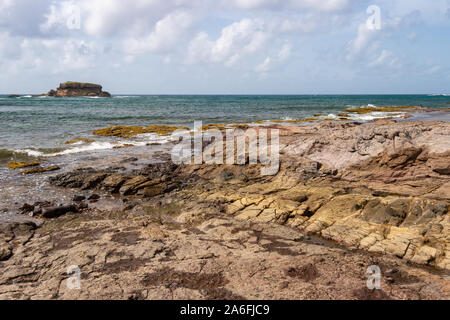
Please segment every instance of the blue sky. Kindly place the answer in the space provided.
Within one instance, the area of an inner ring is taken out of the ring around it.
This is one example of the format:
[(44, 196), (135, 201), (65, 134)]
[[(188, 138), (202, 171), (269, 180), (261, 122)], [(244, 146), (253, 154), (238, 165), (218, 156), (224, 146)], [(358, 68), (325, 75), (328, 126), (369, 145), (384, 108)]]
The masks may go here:
[[(150, 94), (359, 94), (395, 93), (450, 93), (450, 0), (321, 0), (137, 0), (132, 2), (120, 0), (79, 0), (63, 1), (41, 0), (0, 0), (0, 93), (37, 93), (46, 92), (65, 80), (99, 82), (111, 93)], [(367, 21), (372, 15), (366, 11), (373, 4), (380, 9), (381, 29), (368, 28)]]

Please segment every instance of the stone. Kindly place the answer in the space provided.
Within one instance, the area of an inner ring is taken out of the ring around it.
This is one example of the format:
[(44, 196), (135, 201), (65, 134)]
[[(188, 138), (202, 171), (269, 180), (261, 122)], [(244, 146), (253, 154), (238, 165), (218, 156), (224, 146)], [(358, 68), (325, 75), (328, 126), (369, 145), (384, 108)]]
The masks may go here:
[(82, 195), (76, 195), (78, 196), (74, 196), (72, 200), (72, 201), (77, 202), (81, 202), (87, 199), (86, 198), (86, 197)]
[(39, 167), (31, 169), (24, 170), (19, 173), (25, 175), (34, 174), (43, 173), (55, 171), (62, 169), (59, 166), (55, 165), (56, 166), (44, 167)]
[(5, 261), (9, 259), (12, 255), (13, 254), (12, 251), (11, 247), (7, 246), (0, 246), (0, 261)]
[(154, 197), (160, 195), (164, 192), (164, 188), (160, 186), (155, 186), (151, 187), (147, 187), (140, 190), (139, 189), (138, 195), (140, 195), (144, 197), (145, 198), (149, 198)]
[(86, 190), (96, 188), (107, 176), (107, 174), (103, 173), (98, 173), (100, 174), (95, 174), (91, 175), (85, 179), (82, 180), (84, 180), (82, 185), (81, 188), (82, 190)]
[(435, 248), (427, 246), (421, 246), (416, 252), (414, 256), (411, 260), (412, 262), (420, 264), (426, 264), (430, 262), (432, 260), (436, 259), (436, 258), (438, 254), (438, 250)]
[(99, 200), (101, 198), (100, 195), (96, 194), (93, 194), (89, 196), (88, 199), (89, 200)]
[(112, 193), (117, 193), (122, 185), (130, 178), (119, 174), (113, 174), (109, 176), (102, 182), (102, 189), (109, 191)]
[(60, 216), (64, 215), (70, 212), (75, 213), (79, 212), (78, 211), (77, 207), (74, 205), (63, 205), (65, 206), (43, 208), (42, 211), (42, 217), (47, 218), (56, 218)]
[(119, 192), (122, 195), (129, 195), (135, 193), (140, 189), (141, 189), (151, 185), (149, 184), (144, 184), (149, 181), (149, 178), (145, 176), (137, 176), (127, 181), (126, 181), (120, 189)]
[(428, 160), (427, 164), (433, 171), (443, 175), (450, 175), (450, 156), (443, 159), (442, 158), (438, 159), (432, 159)]
[(367, 221), (376, 223), (380, 224), (384, 224), (398, 226), (403, 222), (406, 217), (408, 208), (408, 202), (404, 200), (400, 199), (395, 200), (392, 202), (384, 202), (379, 199), (370, 200), (364, 208), (362, 218)]

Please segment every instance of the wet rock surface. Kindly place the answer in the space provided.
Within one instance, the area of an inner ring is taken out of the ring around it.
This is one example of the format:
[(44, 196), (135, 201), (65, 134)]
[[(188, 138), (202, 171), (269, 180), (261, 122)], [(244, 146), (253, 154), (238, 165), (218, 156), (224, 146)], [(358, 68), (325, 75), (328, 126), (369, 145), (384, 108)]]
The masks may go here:
[[(0, 278), (0, 298), (35, 299), (306, 299), (450, 299), (450, 262), (449, 219), (450, 179), (448, 172), (450, 126), (444, 122), (381, 123), (362, 125), (350, 123), (324, 123), (308, 127), (272, 126), (281, 132), (281, 169), (276, 176), (260, 176), (261, 165), (176, 165), (169, 163), (149, 164), (123, 173), (117, 168), (83, 168), (52, 176), (49, 182), (56, 187), (78, 189), (80, 193), (74, 204), (42, 207), (41, 217), (46, 221), (40, 226), (0, 224), (0, 266), (4, 271)], [(370, 291), (366, 286), (367, 267), (378, 265), (383, 273), (381, 290)], [(77, 265), (81, 272), (81, 290), (67, 288), (67, 267)], [(22, 208), (25, 214), (34, 211), (38, 205), (27, 205)]]

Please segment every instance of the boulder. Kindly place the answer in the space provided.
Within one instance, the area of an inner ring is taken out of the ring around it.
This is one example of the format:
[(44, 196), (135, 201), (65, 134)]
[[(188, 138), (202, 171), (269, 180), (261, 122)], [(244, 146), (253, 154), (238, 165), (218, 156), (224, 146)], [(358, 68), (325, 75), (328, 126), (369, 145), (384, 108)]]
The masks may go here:
[(42, 211), (42, 216), (45, 218), (56, 218), (65, 214), (69, 212), (75, 213), (79, 211), (75, 205), (64, 205), (66, 206), (52, 207), (44, 208)]

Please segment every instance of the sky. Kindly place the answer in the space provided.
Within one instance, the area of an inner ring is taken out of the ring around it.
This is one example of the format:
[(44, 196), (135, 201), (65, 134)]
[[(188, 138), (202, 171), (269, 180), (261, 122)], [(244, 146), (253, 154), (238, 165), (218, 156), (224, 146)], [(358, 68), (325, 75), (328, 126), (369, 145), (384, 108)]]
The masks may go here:
[(104, 89), (114, 94), (407, 94), (450, 94), (450, 0), (178, 0), (60, 0), (0, 0), (0, 93), (43, 93), (55, 88), (64, 80), (101, 83)]

